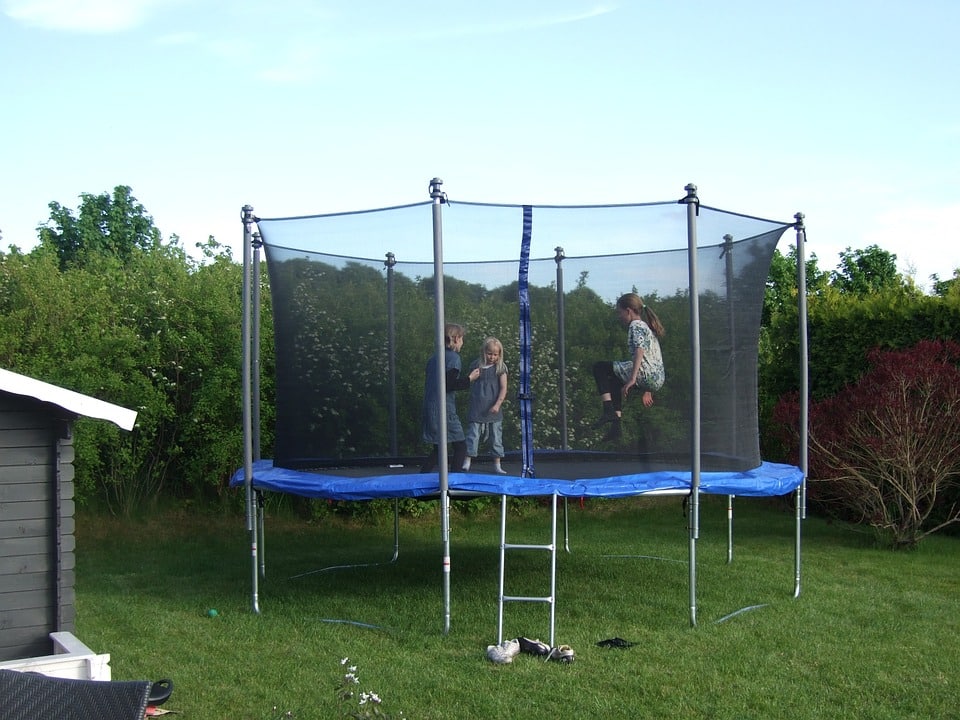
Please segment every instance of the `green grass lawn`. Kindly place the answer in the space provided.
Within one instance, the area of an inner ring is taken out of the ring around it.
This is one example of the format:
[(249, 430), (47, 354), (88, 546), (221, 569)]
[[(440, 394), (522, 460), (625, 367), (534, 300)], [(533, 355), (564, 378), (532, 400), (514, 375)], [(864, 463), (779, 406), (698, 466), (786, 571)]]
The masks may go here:
[[(251, 612), (251, 551), (243, 518), (169, 512), (138, 522), (79, 514), (77, 534), (77, 636), (93, 650), (110, 654), (114, 680), (172, 678), (176, 687), (165, 708), (179, 712), (172, 717), (240, 720), (336, 718), (370, 707), (336, 701), (345, 657), (357, 670), (360, 691), (377, 692), (382, 713), (410, 718), (791, 718), (960, 718), (958, 588), (958, 538), (931, 537), (917, 551), (896, 553), (874, 546), (871, 534), (813, 517), (803, 522), (802, 592), (794, 599), (793, 512), (780, 500), (736, 500), (734, 562), (727, 564), (726, 498), (703, 499), (697, 570), (697, 626), (691, 626), (686, 519), (676, 498), (570, 502), (570, 552), (559, 553), (555, 642), (571, 645), (577, 656), (569, 666), (521, 654), (509, 665), (494, 665), (485, 656), (486, 646), (496, 641), (500, 513), (461, 515), (455, 507), (451, 525), (451, 630), (444, 634), (442, 556), (438, 510), (420, 519), (402, 519), (400, 558), (392, 564), (394, 522), (302, 521), (275, 507), (268, 507), (265, 555), (268, 575), (260, 581), (260, 615)], [(542, 596), (549, 592), (547, 553), (509, 553), (506, 593)], [(545, 604), (507, 604), (503, 634), (548, 639), (549, 619)], [(549, 540), (549, 510), (528, 506), (509, 515), (508, 541), (542, 543)], [(628, 649), (599, 648), (595, 643), (615, 636), (636, 643)], [(381, 565), (310, 573), (326, 566), (383, 561)]]

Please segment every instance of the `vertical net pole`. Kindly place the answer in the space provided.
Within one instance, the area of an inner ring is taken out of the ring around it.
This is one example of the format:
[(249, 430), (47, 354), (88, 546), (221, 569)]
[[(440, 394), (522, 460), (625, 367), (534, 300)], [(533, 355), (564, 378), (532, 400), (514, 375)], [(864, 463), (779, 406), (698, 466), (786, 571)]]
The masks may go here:
[(679, 202), (687, 204), (688, 259), (690, 320), (691, 369), (691, 488), (689, 508), (690, 515), (689, 538), (689, 596), (691, 625), (696, 626), (697, 597), (696, 578), (696, 543), (699, 533), (699, 511), (700, 463), (701, 387), (700, 329), (697, 251), (697, 219), (699, 204), (696, 185), (688, 184), (685, 188), (687, 195)]
[(806, 516), (806, 486), (808, 470), (809, 384), (808, 349), (808, 334), (805, 247), (806, 238), (803, 213), (796, 213), (796, 245), (797, 267), (800, 359), (801, 363), (800, 373), (800, 453), (799, 462), (803, 477), (800, 486), (796, 492), (795, 515), (795, 580), (794, 597), (799, 597), (801, 588), (801, 522)]
[(569, 450), (568, 437), (568, 427), (566, 395), (566, 367), (565, 344), (565, 303), (562, 262), (565, 258), (564, 248), (557, 246), (555, 250), (555, 260), (557, 267), (556, 274), (557, 296), (557, 329), (558, 369), (559, 375), (558, 380), (560, 408), (560, 430), (561, 450)]
[(261, 368), (260, 341), (261, 299), (260, 286), (261, 272), (260, 263), (260, 250), (262, 246), (262, 240), (259, 231), (254, 231), (251, 238), (252, 257), (251, 274), (251, 333), (250, 337), (251, 357), (251, 411), (252, 445), (253, 461), (261, 460), (261, 405), (260, 372)]
[(250, 540), (252, 563), (252, 581), (251, 602), (253, 611), (259, 614), (258, 593), (258, 546), (257, 541), (258, 529), (257, 518), (258, 510), (254, 495), (253, 480), (253, 447), (251, 375), (252, 361), (251, 326), (251, 289), (252, 243), (253, 227), (256, 220), (251, 206), (245, 205), (242, 210), (243, 236), (242, 339), (242, 389), (243, 459), (246, 508), (246, 527)]
[[(250, 338), (251, 360), (251, 417), (252, 457), (255, 462), (261, 459), (261, 438), (260, 333), (261, 306), (260, 291), (260, 250), (262, 246), (262, 239), (259, 231), (254, 231), (251, 238), (252, 255), (251, 274), (251, 331)], [(261, 578), (265, 577), (265, 514), (262, 510), (262, 492), (256, 491), (255, 500), (257, 504), (257, 545), (258, 571)]]
[(387, 273), (387, 320), (389, 396), (388, 400), (389, 444), (391, 456), (395, 458), (399, 455), (398, 442), (397, 409), (397, 383), (396, 350), (395, 299), (395, 284), (394, 269), (396, 262), (394, 253), (388, 252), (384, 263)]
[(443, 632), (448, 635), (450, 628), (450, 580), (451, 566), (449, 528), (449, 488), (448, 465), (446, 395), (444, 277), (443, 260), (442, 215), (442, 206), (447, 197), (441, 190), (442, 180), (434, 177), (430, 183), (430, 194), (432, 201), (435, 310), (435, 349), (439, 418), (438, 459), (439, 486), (441, 513), (441, 532), (443, 549), (442, 568), (443, 600)]
[[(566, 388), (565, 319), (565, 299), (562, 262), (565, 258), (564, 248), (557, 246), (555, 250), (557, 298), (557, 324), (558, 328), (557, 337), (558, 359), (558, 379), (560, 410), (560, 446), (562, 450), (569, 450)], [(565, 550), (569, 553), (569, 499), (564, 495), (563, 502), (563, 514)]]

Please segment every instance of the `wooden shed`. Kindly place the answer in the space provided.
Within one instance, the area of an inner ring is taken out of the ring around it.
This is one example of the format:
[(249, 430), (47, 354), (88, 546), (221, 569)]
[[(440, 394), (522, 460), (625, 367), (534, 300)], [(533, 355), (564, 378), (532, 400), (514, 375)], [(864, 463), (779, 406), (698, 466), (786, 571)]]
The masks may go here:
[(73, 633), (75, 617), (74, 573), (75, 561), (74, 510), (73, 421), (80, 416), (107, 420), (126, 430), (133, 430), (137, 412), (0, 368), (0, 662), (58, 653), (50, 633)]

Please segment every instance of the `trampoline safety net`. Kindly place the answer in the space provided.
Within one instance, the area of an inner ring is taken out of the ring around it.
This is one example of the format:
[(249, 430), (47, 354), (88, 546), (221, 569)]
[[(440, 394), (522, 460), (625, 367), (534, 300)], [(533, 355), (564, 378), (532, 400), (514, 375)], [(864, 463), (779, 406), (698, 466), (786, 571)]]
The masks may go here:
[[(760, 321), (766, 281), (775, 246), (790, 225), (701, 206), (697, 214), (697, 250), (693, 264), (688, 251), (687, 205), (675, 202), (579, 207), (533, 206), (528, 273), (531, 350), (530, 388), (533, 398), (533, 445), (538, 450), (615, 453), (636, 462), (637, 471), (690, 468), (692, 414), (691, 267), (695, 268), (699, 320), (701, 468), (705, 471), (747, 470), (759, 466), (757, 363)], [(379, 210), (292, 218), (257, 218), (268, 270), (274, 327), (276, 395), (275, 466), (295, 469), (328, 468), (423, 456), (429, 450), (420, 437), (425, 365), (435, 346), (434, 237), (431, 202)], [(502, 341), (510, 379), (502, 429), (507, 452), (520, 450), (521, 424), (516, 397), (520, 354), (519, 278), (524, 206), (456, 202), (442, 207), (443, 277), (446, 321), (464, 324), (467, 336), (461, 353), (464, 369), (479, 357), (483, 339), (493, 335)], [(634, 393), (624, 404), (622, 437), (613, 444), (592, 426), (601, 409), (591, 369), (596, 360), (629, 360), (625, 331), (612, 308), (619, 295), (635, 291), (658, 314), (666, 330), (661, 342), (667, 380), (648, 409)], [(456, 260), (489, 246), (516, 248), (514, 255), (477, 261)], [(378, 258), (350, 256), (360, 248), (379, 248)], [(466, 391), (457, 394), (461, 418), (465, 418)]]

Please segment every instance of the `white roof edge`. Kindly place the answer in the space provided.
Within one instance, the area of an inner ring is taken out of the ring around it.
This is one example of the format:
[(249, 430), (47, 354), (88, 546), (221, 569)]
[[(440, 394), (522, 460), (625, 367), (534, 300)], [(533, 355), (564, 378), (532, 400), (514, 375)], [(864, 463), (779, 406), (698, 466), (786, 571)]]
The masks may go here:
[(26, 376), (0, 368), (0, 390), (37, 399), (42, 401), (51, 403), (82, 416), (110, 421), (125, 430), (132, 430), (136, 420), (137, 412), (104, 401)]

